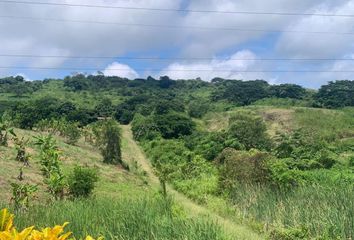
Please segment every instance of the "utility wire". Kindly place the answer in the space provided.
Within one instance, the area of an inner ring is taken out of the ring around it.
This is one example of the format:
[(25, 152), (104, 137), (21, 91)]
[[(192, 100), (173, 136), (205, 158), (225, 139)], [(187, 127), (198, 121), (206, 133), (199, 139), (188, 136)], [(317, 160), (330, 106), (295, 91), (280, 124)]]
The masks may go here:
[(183, 29), (206, 30), (211, 30), (228, 31), (251, 32), (255, 32), (278, 33), (286, 33), (309, 34), (320, 34), (341, 35), (354, 35), (354, 32), (336, 32), (314, 31), (288, 30), (256, 29), (232, 28), (215, 27), (195, 26), (171, 25), (150, 24), (134, 23), (110, 22), (100, 21), (78, 20), (74, 20), (51, 18), (46, 18), (28, 17), (16, 16), (0, 15), (0, 18), (14, 19), (25, 20), (44, 21), (63, 22), (78, 23), (93, 24), (116, 25), (120, 26), (139, 27), (167, 28), (176, 29)]
[(206, 13), (229, 14), (233, 14), (256, 15), (268, 15), (291, 16), (307, 16), (330, 17), (343, 17), (354, 18), (354, 15), (350, 14), (337, 14), (315, 13), (309, 13), (287, 12), (267, 12), (245, 11), (232, 11), (210, 10), (187, 9), (169, 8), (156, 8), (140, 7), (118, 6), (100, 5), (82, 4), (60, 3), (51, 2), (31, 1), (18, 1), (4, 0), (0, 0), (0, 3), (15, 4), (40, 5), (71, 7), (99, 8), (106, 9), (110, 9), (133, 10), (145, 11), (164, 12), (174, 12), (197, 13)]
[(0, 53), (0, 57), (23, 58), (52, 58), (75, 59), (106, 59), (129, 60), (151, 60), (162, 61), (177, 60), (184, 61), (189, 60), (193, 61), (204, 60), (230, 61), (354, 61), (354, 58), (231, 58), (223, 57), (225, 58), (214, 57), (216, 58), (208, 57), (131, 57), (109, 56), (77, 56), (55, 55), (47, 55), (25, 54), (4, 54)]
[[(242, 70), (222, 69), (175, 69), (170, 72), (224, 72), (247, 73), (354, 73), (354, 70), (341, 70), (335, 71), (325, 70)], [(37, 70), (61, 70), (82, 71), (100, 71), (95, 68), (84, 68), (62, 67), (27, 67), (5, 66), (0, 66), (0, 69), (25, 69), (32, 70), (30, 69)], [(164, 69), (135, 69), (133, 70), (140, 71), (160, 72)], [(118, 71), (125, 71), (128, 69), (122, 68), (109, 68), (109, 70)]]

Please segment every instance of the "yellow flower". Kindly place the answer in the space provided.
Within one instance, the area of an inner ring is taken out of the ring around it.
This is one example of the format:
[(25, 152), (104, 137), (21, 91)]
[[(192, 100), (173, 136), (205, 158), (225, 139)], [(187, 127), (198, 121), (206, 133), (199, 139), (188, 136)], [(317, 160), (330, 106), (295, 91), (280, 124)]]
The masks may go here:
[(29, 239), (30, 240), (65, 240), (69, 238), (72, 233), (70, 232), (61, 235), (64, 231), (65, 225), (66, 227), (69, 223), (67, 222), (62, 225), (63, 226), (58, 225), (52, 228), (47, 227), (41, 231), (34, 230), (31, 235)]
[[(69, 223), (67, 222), (62, 225), (57, 225), (52, 228), (47, 227), (41, 230), (42, 231), (34, 230), (34, 226), (26, 228), (19, 233), (13, 225), (14, 215), (9, 213), (7, 209), (0, 210), (0, 240), (68, 240), (72, 233), (70, 232), (64, 233), (64, 229)], [(86, 236), (85, 240), (96, 240), (90, 236)], [(104, 240), (103, 236), (96, 239), (99, 240)]]
[(3, 231), (10, 231), (13, 227), (13, 223), (14, 215), (9, 213), (7, 209), (6, 208), (0, 211), (0, 232)]
[(34, 227), (27, 227), (29, 228), (25, 228), (23, 231), (19, 232), (14, 228), (11, 229), (13, 230), (7, 231), (0, 232), (0, 240), (27, 240), (29, 237)]

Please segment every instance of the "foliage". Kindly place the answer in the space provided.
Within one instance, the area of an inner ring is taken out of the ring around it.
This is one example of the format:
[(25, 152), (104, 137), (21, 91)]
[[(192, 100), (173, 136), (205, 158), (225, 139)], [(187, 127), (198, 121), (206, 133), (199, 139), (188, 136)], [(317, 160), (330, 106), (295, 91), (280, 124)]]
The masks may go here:
[(49, 119), (54, 119), (58, 120), (63, 118), (70, 122), (78, 122), (82, 125), (86, 125), (96, 120), (95, 116), (93, 111), (88, 109), (80, 108), (70, 102), (62, 101), (59, 99), (51, 97), (43, 97), (38, 99), (32, 100), (32, 99), (26, 102), (19, 102), (14, 106), (10, 109), (9, 109), (18, 127), (26, 129), (31, 129), (42, 120)]
[(166, 113), (168, 114), (159, 115), (155, 115), (154, 117), (154, 121), (158, 129), (162, 136), (163, 137), (168, 139), (182, 137), (180, 136), (190, 135), (194, 129), (195, 128), (195, 124), (194, 123), (191, 119), (187, 117), (182, 114), (176, 113)]
[(202, 118), (208, 111), (210, 107), (209, 106), (210, 102), (209, 104), (201, 101), (192, 101), (188, 106), (188, 113), (190, 117), (195, 118)]
[(123, 163), (121, 153), (121, 131), (119, 125), (113, 120), (107, 120), (103, 122), (102, 122), (100, 131), (96, 132), (96, 135), (97, 143), (101, 151), (102, 155), (104, 159), (102, 160), (106, 163), (111, 164), (119, 164), (123, 165)]
[(154, 117), (150, 116), (145, 117), (140, 114), (136, 114), (131, 124), (132, 128), (133, 136), (135, 140), (140, 141), (148, 140), (152, 140), (156, 138), (160, 135), (158, 128), (154, 121)]
[(215, 192), (217, 187), (216, 169), (212, 164), (208, 162), (202, 157), (194, 153), (184, 146), (183, 141), (173, 140), (156, 139), (144, 145), (145, 150), (151, 161), (159, 177), (163, 187), (166, 182), (171, 182), (177, 190), (181, 191), (188, 196), (199, 201), (204, 201), (207, 194), (211, 194)]
[(269, 179), (269, 172), (266, 165), (266, 161), (271, 157), (268, 154), (261, 152), (256, 151), (252, 152), (241, 151), (237, 151), (233, 149), (226, 149), (217, 157), (216, 161), (219, 167), (220, 174), (219, 175), (219, 188), (222, 190), (230, 191), (235, 188), (236, 188), (238, 184), (261, 184), (266, 183)]
[(344, 80), (340, 81), (330, 82), (326, 85), (321, 86), (321, 87), (316, 95), (316, 99), (320, 105), (325, 107), (332, 108), (336, 108), (348, 106), (354, 106), (354, 81), (347, 80)]
[(15, 147), (17, 151), (16, 160), (23, 163), (25, 166), (29, 166), (30, 156), (26, 151), (26, 146), (28, 143), (29, 139), (25, 140), (23, 136), (20, 140), (18, 137), (15, 137), (14, 139)]
[(83, 197), (88, 197), (91, 195), (96, 183), (98, 179), (97, 169), (93, 169), (86, 167), (84, 167), (76, 166), (73, 171), (68, 177), (68, 182), (69, 192), (72, 196), (76, 198)]
[(260, 99), (268, 97), (268, 89), (269, 85), (266, 81), (260, 80), (251, 81), (231, 80), (221, 80), (219, 83), (214, 83), (217, 87), (212, 94), (212, 100), (226, 100), (241, 106), (248, 105)]
[(275, 149), (275, 153), (277, 157), (282, 158), (290, 158), (294, 160), (288, 161), (291, 168), (297, 168), (301, 170), (320, 168), (331, 168), (336, 162), (336, 154), (330, 150), (328, 144), (317, 136), (306, 131), (300, 130), (295, 130), (292, 134), (288, 135), (284, 134), (279, 136), (278, 143)]
[(229, 127), (228, 132), (229, 136), (236, 138), (240, 143), (244, 145), (247, 150), (254, 148), (262, 150), (270, 150), (272, 143), (266, 131), (266, 125), (260, 117), (253, 116), (250, 114), (240, 112), (230, 117), (229, 123)]
[(56, 142), (51, 135), (46, 136), (35, 137), (36, 141), (35, 144), (39, 146), (40, 150), (40, 156), (41, 160), (40, 161), (42, 174), (45, 176), (44, 182), (47, 186), (48, 191), (52, 196), (56, 200), (64, 198), (64, 190), (66, 186), (65, 178), (62, 171), (60, 164), (60, 152), (56, 144)]
[(269, 90), (271, 96), (279, 98), (284, 98), (301, 99), (305, 97), (306, 96), (306, 92), (305, 88), (295, 84), (279, 84), (281, 85), (276, 85), (270, 86)]
[(278, 228), (280, 229), (276, 228), (272, 230), (269, 235), (270, 240), (295, 240), (308, 239), (309, 237), (309, 235), (307, 229), (301, 228), (292, 228), (288, 229)]
[(0, 119), (0, 146), (7, 146), (8, 142), (9, 134), (11, 135), (15, 135), (13, 128), (10, 127), (8, 123), (6, 123), (1, 117)]
[(54, 140), (51, 134), (47, 136), (43, 136), (35, 137), (36, 140), (35, 145), (39, 146), (40, 150), (40, 158), (41, 170), (43, 174), (46, 178), (49, 178), (51, 173), (56, 173), (61, 174), (60, 161), (60, 152), (56, 144), (55, 138)]
[(185, 144), (188, 148), (197, 154), (201, 155), (206, 159), (210, 161), (214, 160), (217, 155), (222, 152), (226, 148), (232, 148), (240, 150), (244, 150), (244, 147), (238, 140), (231, 137), (225, 132), (203, 132), (195, 131), (193, 134), (184, 138)]
[(266, 167), (268, 171), (268, 180), (270, 184), (270, 185), (275, 186), (279, 189), (286, 191), (293, 188), (297, 186), (303, 185), (305, 181), (303, 172), (300, 170), (296, 168), (292, 168), (291, 161), (293, 161), (293, 159), (272, 159), (266, 163)]
[(48, 177), (44, 179), (44, 183), (48, 186), (47, 187), (49, 193), (54, 199), (55, 200), (63, 199), (64, 197), (64, 192), (66, 185), (67, 185), (66, 180), (63, 174), (59, 172), (51, 172), (49, 176)]
[(29, 207), (30, 202), (33, 195), (38, 189), (37, 185), (23, 184), (11, 183), (12, 189), (12, 196), (11, 200), (13, 203), (15, 211), (16, 210), (27, 210)]

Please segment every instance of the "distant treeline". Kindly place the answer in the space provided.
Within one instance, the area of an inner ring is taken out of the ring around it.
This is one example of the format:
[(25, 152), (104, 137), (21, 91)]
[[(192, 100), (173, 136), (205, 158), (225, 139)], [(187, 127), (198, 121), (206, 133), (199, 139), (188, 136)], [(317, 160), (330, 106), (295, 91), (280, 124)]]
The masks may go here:
[[(318, 91), (307, 89), (295, 84), (289, 84), (271, 85), (264, 80), (245, 81), (216, 78), (209, 82), (198, 80), (173, 80), (166, 76), (159, 79), (152, 78), (131, 80), (118, 77), (108, 77), (101, 75), (91, 75), (87, 76), (80, 74), (74, 76), (66, 77), (62, 83), (62, 91), (73, 92), (90, 92), (94, 93), (107, 92), (119, 96), (121, 100), (119, 104), (114, 105), (110, 99), (101, 96), (95, 106), (85, 107), (70, 101), (57, 99), (53, 97), (36, 98), (36, 93), (52, 81), (59, 81), (52, 79), (48, 79), (41, 81), (26, 81), (20, 76), (4, 78), (0, 79), (0, 93), (13, 94), (13, 97), (0, 101), (0, 114), (6, 111), (12, 113), (12, 117), (18, 120), (19, 125), (24, 128), (31, 128), (42, 119), (59, 118), (63, 117), (70, 121), (75, 121), (85, 125), (94, 121), (99, 117), (112, 116), (124, 124), (130, 123), (136, 113), (147, 115), (153, 112), (160, 114), (171, 112), (187, 114), (191, 117), (202, 117), (210, 108), (214, 104), (225, 103), (231, 106), (244, 106), (253, 104), (258, 101), (270, 98), (281, 99), (291, 99), (295, 101), (305, 101), (310, 107), (338, 108), (349, 106), (354, 106), (354, 81), (345, 80), (332, 82), (322, 86)], [(21, 97), (28, 97), (27, 101), (20, 101)]]

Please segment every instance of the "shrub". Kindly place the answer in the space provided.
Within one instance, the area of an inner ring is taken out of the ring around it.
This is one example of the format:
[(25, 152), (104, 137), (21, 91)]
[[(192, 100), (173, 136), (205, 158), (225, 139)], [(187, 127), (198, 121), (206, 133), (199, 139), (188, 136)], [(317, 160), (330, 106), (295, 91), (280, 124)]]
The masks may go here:
[(267, 182), (269, 177), (269, 173), (266, 165), (266, 161), (270, 158), (269, 154), (257, 151), (245, 152), (247, 151), (239, 151), (229, 148), (223, 151), (216, 159), (217, 164), (218, 163), (220, 172), (219, 185), (221, 189), (230, 190), (236, 187), (238, 183), (246, 184), (263, 183)]
[(260, 117), (253, 116), (248, 113), (242, 113), (240, 112), (230, 118), (229, 123), (229, 127), (228, 132), (229, 136), (237, 139), (240, 143), (244, 145), (247, 150), (252, 148), (256, 148), (262, 150), (271, 150), (272, 143), (266, 131), (266, 125)]
[(68, 182), (69, 192), (72, 196), (76, 198), (83, 197), (85, 198), (90, 196), (94, 190), (95, 184), (98, 180), (98, 174), (96, 169), (94, 169), (86, 167), (82, 167), (76, 166), (73, 171), (68, 177)]
[(267, 167), (269, 174), (269, 180), (271, 184), (281, 189), (288, 189), (301, 184), (304, 182), (304, 178), (302, 170), (288, 168), (290, 164), (286, 161), (293, 161), (293, 159), (273, 159), (267, 162)]
[(286, 229), (282, 228), (276, 228), (271, 231), (269, 235), (270, 240), (296, 240), (307, 239), (309, 238), (309, 234), (307, 229), (303, 228), (290, 228)]

